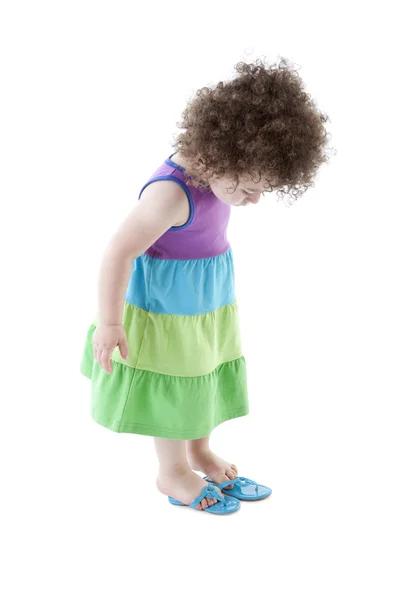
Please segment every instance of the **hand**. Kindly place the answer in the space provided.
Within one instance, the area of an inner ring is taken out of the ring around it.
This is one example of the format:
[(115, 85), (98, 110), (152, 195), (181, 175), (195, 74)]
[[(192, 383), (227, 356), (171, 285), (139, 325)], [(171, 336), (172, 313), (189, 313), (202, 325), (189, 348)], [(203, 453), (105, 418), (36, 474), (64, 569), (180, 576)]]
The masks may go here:
[(116, 346), (118, 346), (122, 357), (126, 360), (128, 357), (128, 345), (125, 331), (123, 325), (100, 325), (96, 327), (93, 337), (93, 350), (95, 359), (102, 368), (109, 374), (112, 372), (111, 360), (111, 356)]

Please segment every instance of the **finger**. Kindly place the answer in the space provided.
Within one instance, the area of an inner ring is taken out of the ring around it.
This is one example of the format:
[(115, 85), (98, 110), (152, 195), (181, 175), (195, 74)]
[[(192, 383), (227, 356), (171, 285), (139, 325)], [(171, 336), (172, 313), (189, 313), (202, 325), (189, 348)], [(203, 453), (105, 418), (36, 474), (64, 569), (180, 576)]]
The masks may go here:
[(129, 354), (129, 350), (128, 345), (126, 339), (124, 339), (119, 342), (119, 347), (121, 356), (126, 360), (127, 359)]
[(97, 361), (97, 354), (96, 356), (97, 349), (97, 345), (95, 335), (94, 335), (92, 339), (92, 345), (93, 355), (96, 361)]
[(101, 352), (99, 347), (96, 344), (95, 349), (95, 357), (98, 364), (100, 365)]
[(110, 374), (112, 372), (111, 359), (112, 350), (106, 348), (102, 350), (100, 363), (102, 367), (106, 372)]

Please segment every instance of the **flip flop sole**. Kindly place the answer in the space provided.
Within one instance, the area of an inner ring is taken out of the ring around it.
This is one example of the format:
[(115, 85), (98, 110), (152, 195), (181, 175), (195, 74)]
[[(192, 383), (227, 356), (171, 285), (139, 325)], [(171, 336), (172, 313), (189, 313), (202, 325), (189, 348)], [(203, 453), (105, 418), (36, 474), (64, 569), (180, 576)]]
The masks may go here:
[(234, 490), (230, 490), (224, 489), (224, 494), (225, 494), (242, 501), (255, 501), (267, 498), (272, 493), (272, 489), (268, 488), (269, 487), (258, 485), (260, 492), (256, 495), (247, 494), (240, 494)]

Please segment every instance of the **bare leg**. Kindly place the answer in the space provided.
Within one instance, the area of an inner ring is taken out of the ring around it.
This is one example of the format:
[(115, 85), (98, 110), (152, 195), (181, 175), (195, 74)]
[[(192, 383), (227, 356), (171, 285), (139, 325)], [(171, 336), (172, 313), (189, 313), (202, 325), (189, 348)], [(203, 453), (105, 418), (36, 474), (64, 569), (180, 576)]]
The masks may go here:
[[(188, 462), (186, 452), (186, 441), (182, 440), (173, 440), (161, 438), (154, 438), (155, 446), (159, 461), (159, 472), (157, 480), (157, 486), (160, 492), (176, 499), (185, 504), (190, 504), (201, 492), (203, 488), (207, 484), (200, 476), (193, 472)], [(201, 509), (215, 504), (217, 500), (213, 498), (204, 498), (196, 508)]]
[[(195, 440), (186, 441), (187, 447), (187, 454), (189, 465), (193, 470), (200, 471), (204, 473), (217, 483), (234, 479), (238, 476), (238, 470), (235, 465), (224, 460), (213, 453), (209, 447), (209, 435), (208, 437)], [(227, 489), (234, 487), (230, 486)]]

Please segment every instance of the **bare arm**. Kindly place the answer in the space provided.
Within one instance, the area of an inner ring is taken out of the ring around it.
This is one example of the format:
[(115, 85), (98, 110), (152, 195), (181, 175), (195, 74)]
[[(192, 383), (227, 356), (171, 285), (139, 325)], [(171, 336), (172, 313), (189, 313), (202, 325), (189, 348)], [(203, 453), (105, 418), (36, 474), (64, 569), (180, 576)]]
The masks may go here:
[(133, 260), (142, 254), (160, 237), (172, 226), (188, 217), (188, 199), (182, 188), (172, 181), (159, 181), (151, 184), (143, 191), (140, 201), (122, 223), (111, 239), (105, 251), (100, 268), (98, 286), (98, 325), (114, 326), (121, 325), (126, 291), (131, 273)]

